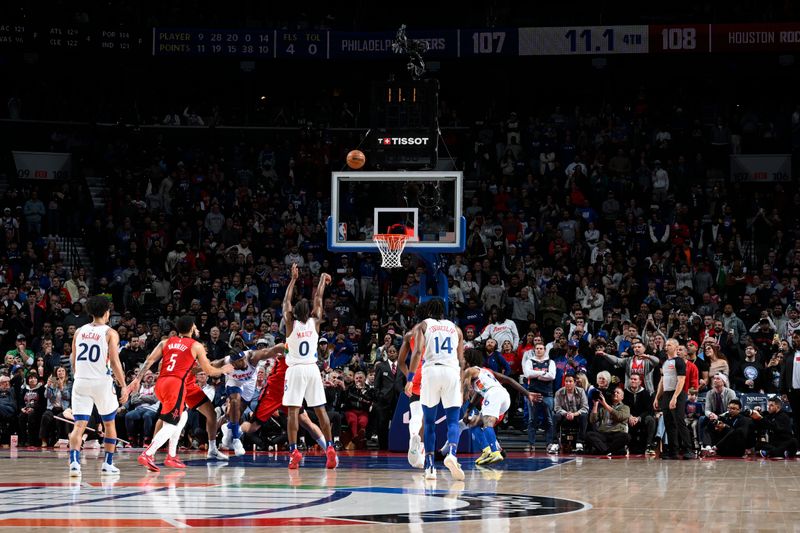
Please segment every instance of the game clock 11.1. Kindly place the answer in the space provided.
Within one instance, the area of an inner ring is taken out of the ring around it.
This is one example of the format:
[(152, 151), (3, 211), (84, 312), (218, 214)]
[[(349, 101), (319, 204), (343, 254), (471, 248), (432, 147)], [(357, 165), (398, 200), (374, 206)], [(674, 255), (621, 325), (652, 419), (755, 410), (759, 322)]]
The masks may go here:
[(520, 55), (591, 55), (648, 53), (648, 27), (643, 25), (632, 25), (630, 26), (524, 28), (519, 29), (520, 41)]

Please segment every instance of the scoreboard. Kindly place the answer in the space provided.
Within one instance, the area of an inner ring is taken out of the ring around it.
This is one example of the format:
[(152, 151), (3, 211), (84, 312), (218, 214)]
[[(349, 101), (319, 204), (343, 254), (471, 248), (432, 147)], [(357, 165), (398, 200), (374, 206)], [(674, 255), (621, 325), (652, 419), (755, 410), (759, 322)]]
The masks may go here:
[(144, 34), (136, 30), (117, 28), (96, 27), (92, 28), (82, 25), (56, 25), (34, 26), (27, 24), (9, 24), (0, 23), (0, 48), (7, 47), (23, 50), (50, 51), (79, 51), (83, 50), (94, 51), (123, 52), (121, 53), (140, 52), (143, 48)]
[[(445, 29), (408, 30), (408, 38), (425, 42), (428, 48), (423, 57), (431, 60), (487, 57), (570, 56), (737, 53), (800, 53), (800, 22), (776, 23), (629, 25)], [(328, 30), (240, 29), (169, 27), (157, 27), (145, 29), (93, 26), (86, 24), (40, 25), (0, 21), (0, 50), (45, 51), (79, 51), (147, 54), (160, 57), (215, 57), (248, 59), (377, 60), (401, 56), (392, 50), (396, 32), (347, 32)]]

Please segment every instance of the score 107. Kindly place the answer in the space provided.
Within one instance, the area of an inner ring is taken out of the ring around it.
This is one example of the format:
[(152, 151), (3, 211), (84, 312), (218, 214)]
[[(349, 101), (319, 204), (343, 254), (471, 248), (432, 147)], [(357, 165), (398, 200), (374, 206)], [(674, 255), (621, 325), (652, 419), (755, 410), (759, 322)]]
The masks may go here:
[[(575, 53), (603, 53), (615, 51), (615, 32), (614, 28), (605, 28), (596, 43), (593, 42), (593, 30), (588, 28), (579, 32), (575, 29), (571, 29), (564, 34), (565, 38), (569, 40), (570, 52)], [(622, 42), (628, 45), (642, 45), (643, 39), (641, 34), (626, 33), (622, 35)]]

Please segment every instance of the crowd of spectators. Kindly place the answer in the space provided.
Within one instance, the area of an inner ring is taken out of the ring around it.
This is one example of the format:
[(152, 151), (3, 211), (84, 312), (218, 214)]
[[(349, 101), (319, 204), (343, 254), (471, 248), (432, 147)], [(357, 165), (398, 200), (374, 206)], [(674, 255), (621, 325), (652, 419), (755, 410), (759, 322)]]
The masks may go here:
[[(800, 195), (790, 183), (751, 189), (724, 179), (728, 154), (742, 145), (787, 142), (800, 130), (800, 115), (787, 117), (779, 127), (757, 121), (742, 135), (722, 117), (709, 124), (677, 110), (669, 121), (649, 122), (647, 100), (641, 93), (629, 106), (571, 110), (559, 106), (527, 117), (513, 113), (471, 128), (465, 139), (453, 141), (458, 163), (477, 184), (465, 200), (469, 236), (464, 254), (446, 257), (450, 317), (463, 328), (469, 346), (484, 350), (487, 366), (521, 380), (546, 398), (541, 406), (514, 405), (510, 422), (524, 412), (532, 445), (542, 424), (549, 452), (555, 450), (563, 421), (581, 420), (578, 443), (600, 452), (618, 450), (620, 440), (603, 434), (621, 431), (647, 451), (660, 440), (680, 440), (681, 451), (718, 444), (716, 419), (731, 415), (735, 393), (773, 394), (800, 410), (800, 364), (795, 355), (800, 339)], [(388, 423), (404, 382), (395, 365), (402, 336), (415, 322), (414, 308), (428, 288), (420, 285), (421, 266), (413, 255), (404, 256), (401, 268), (386, 273), (377, 266), (377, 254), (332, 254), (326, 249), (325, 220), (330, 212), (329, 173), (347, 152), (320, 133), (262, 145), (226, 142), (207, 150), (138, 133), (133, 140), (118, 132), (113, 140), (96, 139), (110, 189), (106, 210), (92, 210), (80, 185), (12, 187), (0, 201), (5, 238), (0, 246), (0, 342), (7, 351), (0, 379), (0, 417), (5, 442), (13, 430), (24, 445), (52, 444), (64, 430), (52, 417), (69, 407), (70, 342), (76, 328), (89, 321), (81, 303), (90, 295), (103, 294), (113, 303), (110, 324), (120, 333), (124, 369), (131, 373), (183, 313), (193, 314), (212, 360), (224, 357), (233, 346), (252, 346), (259, 336), (282, 342), (281, 305), (291, 263), (300, 266), (299, 292), (308, 298), (322, 271), (335, 278), (325, 295), (319, 358), (335, 428), (344, 428), (352, 445), (362, 447), (372, 435), (386, 448)], [(152, 384), (146, 380), (121, 417), (135, 442), (146, 441), (154, 419)], [(53, 235), (79, 227), (91, 255), (91, 265), (64, 264)], [(683, 426), (685, 413), (669, 403), (673, 390), (697, 431), (697, 443), (675, 436), (675, 419)], [(223, 401), (220, 390), (199, 376), (217, 406)], [(748, 431), (743, 450), (754, 448), (757, 431)], [(204, 425), (197, 421), (187, 432), (190, 442)], [(685, 390), (680, 394), (673, 379), (676, 371)], [(75, 201), (82, 207), (76, 216), (67, 207)]]

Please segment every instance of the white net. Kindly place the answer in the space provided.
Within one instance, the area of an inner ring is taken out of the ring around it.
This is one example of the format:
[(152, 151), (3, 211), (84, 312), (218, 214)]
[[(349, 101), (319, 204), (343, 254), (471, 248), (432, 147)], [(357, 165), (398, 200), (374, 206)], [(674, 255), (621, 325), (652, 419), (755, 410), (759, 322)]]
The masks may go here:
[(376, 234), (373, 238), (381, 253), (382, 257), (381, 267), (386, 268), (397, 268), (401, 267), (401, 257), (406, 243), (408, 239), (408, 235), (398, 234)]

